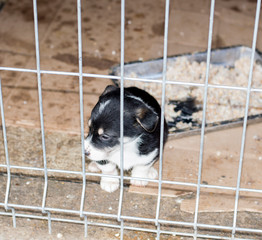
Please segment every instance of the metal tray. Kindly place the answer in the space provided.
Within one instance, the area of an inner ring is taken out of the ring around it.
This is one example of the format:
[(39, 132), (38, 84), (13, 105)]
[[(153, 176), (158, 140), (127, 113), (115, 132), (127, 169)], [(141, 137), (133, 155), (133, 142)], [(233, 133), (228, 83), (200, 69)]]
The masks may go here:
[[(163, 58), (143, 62), (139, 61), (126, 63), (124, 66), (124, 72), (125, 76), (129, 76), (134, 72), (138, 78), (155, 80), (161, 79), (163, 70)], [(229, 67), (233, 67), (235, 62), (239, 59), (246, 56), (250, 57), (252, 52), (251, 48), (244, 46), (234, 46), (232, 47), (220, 48), (211, 50), (211, 64)], [(212, 131), (234, 127), (243, 125), (243, 118), (238, 118), (236, 119), (231, 119), (226, 121), (216, 122), (206, 124), (206, 131)], [(201, 123), (193, 125), (193, 127), (171, 130), (172, 126), (172, 122), (169, 122), (170, 131), (170, 135), (173, 135), (175, 137), (181, 137), (199, 133), (201, 129)], [(171, 61), (176, 61), (178, 58), (185, 57), (190, 61), (205, 62), (207, 57), (207, 51), (203, 52), (198, 52), (172, 56), (167, 59), (168, 63)], [(253, 123), (262, 121), (262, 113), (256, 115), (248, 116), (248, 122)], [(120, 65), (116, 65), (110, 69), (110, 74), (116, 76), (120, 76)], [(255, 61), (262, 65), (262, 54), (256, 49), (255, 56)], [(113, 79), (114, 84), (119, 85), (119, 80)]]

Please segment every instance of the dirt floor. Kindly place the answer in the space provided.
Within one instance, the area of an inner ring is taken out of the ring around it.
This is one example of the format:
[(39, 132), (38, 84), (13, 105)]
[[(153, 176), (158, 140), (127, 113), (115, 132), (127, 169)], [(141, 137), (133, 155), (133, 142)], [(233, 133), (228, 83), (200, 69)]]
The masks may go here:
[[(43, 105), (46, 142), (47, 165), (49, 169), (55, 169), (82, 172), (81, 158), (79, 88), (78, 77), (74, 76), (42, 74)], [(10, 165), (43, 168), (43, 156), (41, 142), (37, 82), (36, 74), (2, 70), (1, 75)], [(59, 71), (78, 72), (77, 11), (75, 0), (62, 0), (44, 1), (38, 0), (38, 10), (41, 69)], [(107, 0), (95, 1), (82, 1), (83, 72), (87, 73), (108, 74), (111, 67), (120, 63), (120, 1)], [(138, 0), (132, 1), (126, 0), (125, 34), (125, 62), (147, 60), (162, 57), (163, 53), (164, 16), (165, 0)], [(31, 1), (7, 0), (0, 11), (0, 67), (10, 67), (36, 69), (33, 15), (33, 6)], [(171, 0), (170, 14), (168, 55), (172, 55), (206, 50), (207, 42), (210, 1), (206, 0)], [(210, 133), (205, 136), (205, 146), (202, 176), (202, 184), (235, 187), (238, 168), (242, 127)], [(236, 45), (251, 46), (256, 2), (251, 0), (221, 0), (216, 2), (212, 48)], [(16, 228), (12, 228), (12, 217), (0, 214), (0, 239), (84, 239), (85, 225), (52, 221), (52, 234), (48, 234), (48, 220), (31, 219), (30, 215), (44, 216), (40, 210), (27, 210), (17, 207), (16, 214), (27, 214), (28, 218), (16, 217)], [(170, 138), (165, 148), (163, 171), (163, 180), (197, 183), (200, 135), (179, 139)], [(82, 191), (82, 179), (80, 174), (73, 174), (49, 172), (46, 207), (79, 211)], [(213, 190), (203, 187), (201, 190), (198, 223), (232, 227), (235, 195), (233, 191)], [(164, 184), (161, 199), (160, 219), (193, 223), (197, 188)], [(7, 203), (41, 207), (44, 187), (43, 171), (20, 169), (12, 169), (10, 195)], [(260, 169), (262, 169), (262, 123), (258, 123), (247, 126), (247, 137), (241, 184), (242, 188), (261, 189)], [(146, 218), (155, 218), (157, 202), (157, 184), (151, 184), (144, 189), (132, 187), (125, 181), (122, 215)], [(100, 190), (99, 178), (88, 176), (85, 196), (84, 211), (116, 215), (118, 210), (119, 190), (110, 194)], [(262, 230), (262, 195), (257, 193), (241, 192), (237, 222), (237, 227)], [(103, 90), (108, 84), (112, 84), (112, 80), (87, 77), (83, 79), (85, 132), (87, 134), (87, 120), (91, 110)], [(7, 179), (6, 162), (2, 135), (1, 133), (0, 152), (0, 212), (6, 214), (4, 206)], [(88, 239), (120, 239), (120, 232), (118, 228), (95, 226), (91, 224), (88, 228)], [(124, 239), (156, 239), (156, 233), (124, 230)], [(189, 233), (193, 233), (193, 228), (161, 224), (161, 230)], [(124, 225), (156, 230), (154, 223), (149, 223), (126, 220)], [(231, 237), (231, 231), (208, 230), (200, 227), (199, 233)], [(54, 218), (84, 220), (77, 214), (63, 214), (55, 211), (50, 215)], [(115, 218), (90, 217), (89, 221), (119, 225)], [(244, 239), (261, 239), (262, 235), (240, 233), (235, 236)], [(193, 239), (189, 237), (161, 234), (161, 239)], [(257, 48), (262, 51), (262, 25), (260, 20)]]

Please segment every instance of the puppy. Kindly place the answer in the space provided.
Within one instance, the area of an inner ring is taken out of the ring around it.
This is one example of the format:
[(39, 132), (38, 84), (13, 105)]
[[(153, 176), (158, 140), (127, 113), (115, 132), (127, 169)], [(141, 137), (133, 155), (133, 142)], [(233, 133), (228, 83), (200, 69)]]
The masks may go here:
[[(160, 121), (161, 109), (155, 98), (145, 91), (135, 87), (124, 88), (124, 128), (123, 149), (124, 153), (123, 166), (124, 171), (132, 169), (132, 177), (153, 179), (157, 177), (157, 172), (152, 166), (159, 156), (160, 140)], [(92, 161), (89, 165), (88, 170), (92, 172), (97, 172), (101, 170), (103, 174), (110, 175), (118, 175), (117, 167), (120, 167), (120, 92), (120, 88), (111, 85), (106, 87), (92, 111), (91, 116), (88, 122), (89, 128), (89, 133), (85, 141), (85, 154)], [(108, 192), (112, 192), (119, 188), (119, 178), (102, 177), (100, 183), (102, 189)], [(147, 185), (147, 181), (137, 180), (130, 180), (131, 184), (142, 186)], [(164, 143), (166, 142), (168, 133), (166, 121), (164, 121)]]

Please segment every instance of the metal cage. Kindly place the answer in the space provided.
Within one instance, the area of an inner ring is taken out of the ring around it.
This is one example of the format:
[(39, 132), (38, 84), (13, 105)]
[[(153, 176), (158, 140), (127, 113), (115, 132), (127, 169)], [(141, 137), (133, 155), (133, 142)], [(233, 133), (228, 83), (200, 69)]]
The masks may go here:
[[(87, 172), (85, 168), (84, 137), (83, 91), (83, 77), (110, 78), (120, 81), (121, 95), (121, 123), (120, 127), (121, 131), (121, 165), (123, 165), (123, 114), (124, 104), (123, 100), (125, 75), (124, 68), (125, 4), (125, 0), (121, 0), (121, 49), (120, 76), (111, 76), (105, 75), (84, 73), (82, 66), (82, 53), (81, 0), (77, 0), (78, 45), (79, 73), (56, 71), (41, 70), (40, 61), (38, 30), (37, 0), (33, 0), (35, 40), (36, 61), (36, 69), (28, 69), (5, 67), (0, 67), (0, 70), (26, 72), (33, 73), (37, 75), (42, 144), (44, 167), (42, 168), (15, 166), (10, 164), (9, 160), (3, 102), (2, 88), (0, 85), (0, 101), (6, 163), (0, 166), (6, 169), (7, 177), (5, 198), (4, 202), (0, 202), (1, 210), (0, 215), (11, 217), (13, 220), (13, 226), (16, 227), (16, 218), (22, 218), (41, 219), (46, 221), (48, 225), (49, 233), (51, 233), (52, 223), (54, 221), (74, 223), (80, 224), (84, 226), (84, 234), (88, 238), (88, 226), (99, 226), (113, 228), (120, 230), (120, 238), (124, 240), (124, 234), (125, 230), (132, 230), (149, 232), (156, 234), (156, 239), (160, 239), (163, 234), (190, 237), (194, 239), (204, 238), (209, 239), (235, 239), (235, 234), (239, 232), (262, 235), (262, 229), (241, 228), (237, 227), (238, 205), (241, 191), (250, 192), (262, 193), (262, 189), (249, 189), (240, 187), (241, 176), (245, 146), (249, 104), (251, 92), (258, 92), (262, 93), (261, 89), (252, 88), (252, 74), (258, 29), (261, 1), (257, 0), (256, 16), (255, 18), (250, 69), (248, 81), (248, 86), (244, 88), (220, 86), (214, 86), (217, 88), (237, 89), (247, 93), (240, 154), (237, 182), (235, 187), (218, 186), (208, 186), (201, 183), (201, 175), (203, 159), (203, 150), (205, 142), (205, 125), (208, 89), (212, 86), (209, 85), (209, 71), (211, 52), (213, 25), (215, 4), (215, 0), (211, 0), (209, 28), (207, 51), (207, 65), (205, 83), (200, 86), (204, 88), (204, 96), (200, 151), (199, 158), (198, 179), (197, 183), (189, 183), (168, 181), (162, 180), (163, 148), (163, 129), (164, 111), (162, 111), (161, 120), (161, 137), (159, 167), (159, 178), (156, 180), (147, 180), (158, 183), (158, 189), (157, 206), (155, 210), (155, 218), (146, 218), (122, 215), (124, 180), (132, 178), (124, 176), (123, 169), (121, 167), (120, 176), (112, 176), (120, 179), (120, 194), (118, 204), (118, 214), (109, 214), (88, 212), (84, 211), (84, 202), (87, 188), (86, 185), (86, 176), (102, 176), (102, 174), (96, 174)], [(70, 171), (66, 171), (59, 169), (51, 169), (47, 166), (45, 142), (45, 136), (42, 97), (41, 80), (41, 74), (78, 76), (79, 80), (80, 109), (82, 152), (82, 172)], [(209, 188), (235, 191), (235, 200), (233, 220), (233, 225), (230, 227), (207, 224), (202, 224), (198, 223), (199, 211), (198, 212), (201, 188)], [(196, 188), (196, 196), (194, 222), (172, 221), (167, 221), (160, 218), (161, 197), (162, 183), (184, 186), (190, 186)], [(69, 210), (46, 207), (46, 202), (48, 183), (48, 172), (54, 172), (64, 174), (68, 173), (81, 176), (82, 180), (82, 195), (79, 210)], [(44, 174), (44, 190), (42, 194), (42, 206), (29, 206), (9, 203), (9, 197), (11, 181), (11, 169), (31, 170), (38, 171)], [(166, 80), (169, 13), (169, 0), (166, 0), (165, 11), (164, 39), (162, 87), (162, 109), (165, 109), (165, 98)], [(175, 232), (165, 230), (161, 227), (166, 224), (175, 226), (188, 227), (192, 228), (195, 233)], [(231, 232), (231, 237), (225, 237), (207, 234), (200, 234), (199, 229), (226, 231)], [(130, 220), (136, 222), (144, 222), (156, 227), (153, 228), (135, 227), (130, 226), (125, 222)], [(117, 220), (119, 224), (103, 223), (88, 220), (89, 217), (100, 217), (111, 220)], [(79, 216), (79, 220), (67, 218), (59, 218), (52, 216), (53, 213), (68, 214)], [(128, 78), (129, 80), (144, 81), (150, 82), (150, 79)], [(25, 213), (17, 213), (17, 209), (24, 210)], [(178, 84), (183, 85), (184, 83), (175, 82), (174, 84)]]

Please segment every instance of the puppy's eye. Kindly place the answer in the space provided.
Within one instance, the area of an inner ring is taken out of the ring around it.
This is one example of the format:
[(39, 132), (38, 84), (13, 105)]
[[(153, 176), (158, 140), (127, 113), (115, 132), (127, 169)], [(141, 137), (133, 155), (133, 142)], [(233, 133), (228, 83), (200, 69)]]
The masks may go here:
[(101, 140), (106, 141), (110, 139), (110, 136), (106, 134), (103, 134), (100, 136)]

